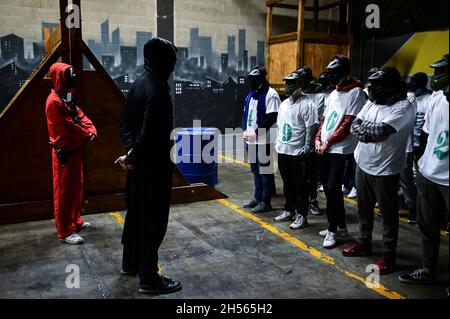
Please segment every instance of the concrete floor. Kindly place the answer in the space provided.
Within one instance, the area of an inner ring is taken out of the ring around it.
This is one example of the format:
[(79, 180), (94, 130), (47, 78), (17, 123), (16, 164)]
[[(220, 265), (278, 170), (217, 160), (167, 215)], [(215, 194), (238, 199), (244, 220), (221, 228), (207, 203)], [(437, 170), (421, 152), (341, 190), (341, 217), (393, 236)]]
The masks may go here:
[[(366, 266), (374, 262), (377, 257), (349, 259), (342, 257), (340, 249), (351, 241), (344, 242), (338, 249), (324, 250), (318, 232), (326, 227), (326, 216), (310, 217), (310, 228), (300, 231), (291, 231), (286, 224), (274, 224), (273, 217), (282, 209), (283, 197), (276, 197), (273, 204), (278, 211), (253, 218), (231, 205), (241, 206), (243, 202), (251, 197), (252, 181), (248, 168), (238, 164), (221, 164), (220, 169), (220, 183), (217, 188), (230, 197), (226, 202), (215, 201), (173, 206), (167, 235), (160, 252), (160, 262), (163, 273), (183, 282), (183, 291), (167, 296), (143, 296), (137, 293), (137, 280), (119, 275), (121, 260), (121, 238), (123, 211), (118, 215), (104, 214), (85, 217), (94, 227), (82, 234), (86, 242), (83, 246), (71, 247), (58, 242), (52, 220), (0, 226), (0, 298), (184, 298), (188, 299), (201, 298), (299, 299), (303, 298), (350, 299), (370, 298), (377, 299), (401, 297), (408, 298), (444, 298), (448, 280), (449, 255), (448, 238), (442, 240), (439, 277), (440, 283), (436, 286), (414, 286), (400, 284), (397, 279), (398, 275), (415, 268), (419, 264), (421, 248), (419, 231), (417, 227), (401, 224), (398, 258), (398, 273), (381, 277), (381, 284), (385, 289), (368, 289), (360, 278), (367, 278)], [(79, 289), (66, 289), (66, 267), (71, 264), (79, 265), (81, 280)], [(358, 228), (355, 206), (347, 204), (349, 227), (352, 235), (356, 237)], [(381, 245), (381, 219), (377, 217), (374, 245), (379, 252)], [(277, 185), (281, 194), (281, 181), (278, 177)], [(324, 206), (324, 199), (321, 193), (321, 205)]]

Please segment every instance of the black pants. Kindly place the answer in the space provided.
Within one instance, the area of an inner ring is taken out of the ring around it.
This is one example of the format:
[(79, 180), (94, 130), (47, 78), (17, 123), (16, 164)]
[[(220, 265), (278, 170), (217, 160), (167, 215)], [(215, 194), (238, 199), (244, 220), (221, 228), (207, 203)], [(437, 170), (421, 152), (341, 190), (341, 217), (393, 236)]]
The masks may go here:
[(355, 188), (356, 186), (356, 179), (355, 175), (356, 169), (356, 163), (354, 158), (353, 156), (349, 158), (348, 159), (346, 165), (346, 166), (344, 173), (343, 184), (350, 192), (354, 186)]
[(128, 173), (126, 188), (126, 193), (127, 213), (122, 237), (123, 251), (123, 258), (122, 265), (124, 269), (138, 271), (141, 283), (145, 283), (151, 281), (157, 277), (158, 271), (158, 250), (165, 236), (168, 224), (171, 196), (173, 163), (159, 163), (158, 165), (150, 163), (137, 165), (136, 168)]
[(307, 156), (307, 174), (309, 193), (309, 201), (312, 202), (317, 201), (318, 176), (318, 158), (317, 154), (314, 153)]
[(358, 167), (356, 175), (357, 179), (358, 205), (358, 213), (360, 228), (359, 242), (367, 243), (371, 242), (374, 225), (374, 210), (377, 201), (380, 209), (383, 215), (383, 235), (384, 253), (391, 254), (395, 254), (398, 241), (399, 223), (399, 198), (398, 194), (400, 175), (386, 176), (374, 176), (366, 173)]
[(330, 232), (336, 233), (338, 228), (342, 229), (346, 228), (344, 201), (342, 190), (342, 181), (347, 161), (354, 155), (352, 154), (345, 155), (343, 154), (330, 154), (328, 153), (321, 156), (320, 163), (320, 169), (323, 187), (327, 200), (327, 214)]
[(301, 156), (294, 156), (279, 154), (278, 157), (278, 162), (280, 173), (284, 183), (285, 209), (286, 211), (295, 212), (295, 211), (304, 216), (308, 216), (309, 208), (309, 199), (308, 182), (306, 176), (306, 166), (307, 168), (306, 158)]
[(410, 152), (412, 153), (407, 153), (406, 159), (407, 163), (407, 167), (403, 170), (400, 176), (400, 183), (402, 192), (405, 199), (405, 202), (410, 212), (412, 218), (416, 218), (417, 194), (417, 190), (414, 178), (413, 170), (414, 164), (414, 153)]
[(436, 271), (438, 261), (440, 242), (440, 235), (441, 225), (446, 221), (448, 221), (449, 201), (449, 187), (437, 184), (427, 179), (419, 172), (417, 176), (418, 200), (418, 223), (421, 231), (422, 239), (422, 258), (423, 266)]

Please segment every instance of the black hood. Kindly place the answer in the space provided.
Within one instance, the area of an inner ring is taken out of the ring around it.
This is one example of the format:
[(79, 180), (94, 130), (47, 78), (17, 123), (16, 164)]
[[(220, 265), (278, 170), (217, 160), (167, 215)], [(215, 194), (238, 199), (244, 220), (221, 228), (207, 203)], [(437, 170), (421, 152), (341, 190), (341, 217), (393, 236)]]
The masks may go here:
[(153, 38), (145, 44), (144, 48), (144, 52), (145, 66), (146, 70), (150, 70), (157, 74), (163, 81), (167, 81), (174, 70), (177, 59), (177, 49), (170, 41), (160, 38)]

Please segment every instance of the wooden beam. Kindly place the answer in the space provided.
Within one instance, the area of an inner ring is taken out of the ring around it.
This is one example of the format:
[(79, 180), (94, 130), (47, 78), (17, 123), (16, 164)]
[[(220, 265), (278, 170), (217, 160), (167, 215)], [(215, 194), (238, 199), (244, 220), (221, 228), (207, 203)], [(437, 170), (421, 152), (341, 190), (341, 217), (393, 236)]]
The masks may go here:
[(295, 40), (299, 37), (297, 37), (297, 32), (291, 32), (293, 33), (289, 33), (275, 36), (271, 36), (269, 39), (269, 44), (279, 43), (291, 41)]
[[(25, 202), (21, 203), (3, 204), (0, 205), (0, 224), (8, 224), (29, 221), (48, 220), (53, 218), (53, 200), (43, 200), (45, 201)], [(172, 204), (180, 204), (197, 202), (202, 201), (208, 201), (227, 198), (227, 196), (211, 187), (205, 184), (193, 184), (193, 185), (181, 187), (176, 187), (172, 189)], [(95, 214), (126, 210), (124, 193), (118, 193), (116, 194), (105, 194), (86, 197), (83, 204), (82, 215)]]
[(272, 6), (267, 8), (266, 27), (266, 45), (265, 49), (266, 53), (265, 66), (268, 70), (269, 68), (270, 54), (270, 39), (272, 34), (273, 20), (273, 10)]
[(298, 13), (298, 17), (297, 38), (297, 68), (300, 68), (304, 63), (304, 40), (303, 35), (304, 31), (305, 9), (305, 0), (298, 0), (298, 4), (299, 8)]
[[(292, 4), (286, 4), (282, 2), (285, 0), (267, 0), (266, 2), (266, 6), (274, 8), (273, 7), (288, 9), (297, 10), (299, 9), (298, 5)], [(308, 11), (313, 11), (314, 9), (314, 7), (305, 6), (305, 10)]]
[(68, 16), (66, 9), (68, 5), (68, 0), (59, 0), (60, 20), (61, 45), (61, 54), (62, 62), (65, 63), (69, 64), (70, 62), (70, 52), (69, 35), (69, 31), (66, 25), (66, 20)]
[(314, 31), (316, 32), (318, 31), (319, 15), (319, 0), (314, 0), (313, 4), (313, 17)]
[(348, 45), (350, 40), (348, 34), (331, 34), (316, 32), (303, 32), (303, 38), (304, 42), (313, 43), (335, 44)]
[(349, 43), (348, 48), (349, 46), (348, 53), (348, 57), (352, 60), (354, 43), (353, 26), (353, 15), (354, 11), (353, 7), (354, 3), (353, 0), (349, 0), (348, 3), (348, 33)]

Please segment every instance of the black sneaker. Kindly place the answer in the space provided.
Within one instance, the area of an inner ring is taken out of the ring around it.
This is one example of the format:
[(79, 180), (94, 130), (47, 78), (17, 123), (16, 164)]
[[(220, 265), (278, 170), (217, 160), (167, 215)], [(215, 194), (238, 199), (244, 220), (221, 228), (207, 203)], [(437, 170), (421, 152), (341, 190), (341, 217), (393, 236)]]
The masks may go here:
[(244, 204), (243, 208), (246, 209), (252, 209), (258, 206), (259, 202), (255, 199), (253, 199), (250, 201), (245, 204)]
[(409, 211), (408, 220), (408, 224), (412, 225), (416, 225), (417, 223), (417, 215), (416, 208), (410, 208)]
[(146, 283), (141, 283), (139, 288), (139, 292), (145, 294), (168, 294), (176, 292), (181, 290), (182, 286), (181, 282), (173, 281), (169, 278), (159, 275), (159, 278), (153, 280)]
[(311, 214), (316, 215), (314, 216), (319, 216), (323, 214), (321, 209), (317, 200), (315, 201), (311, 201), (310, 206), (310, 210)]
[(399, 277), (399, 281), (403, 283), (412, 284), (435, 284), (436, 280), (435, 276), (425, 273), (423, 269), (421, 268), (420, 268), (411, 273), (403, 275)]

